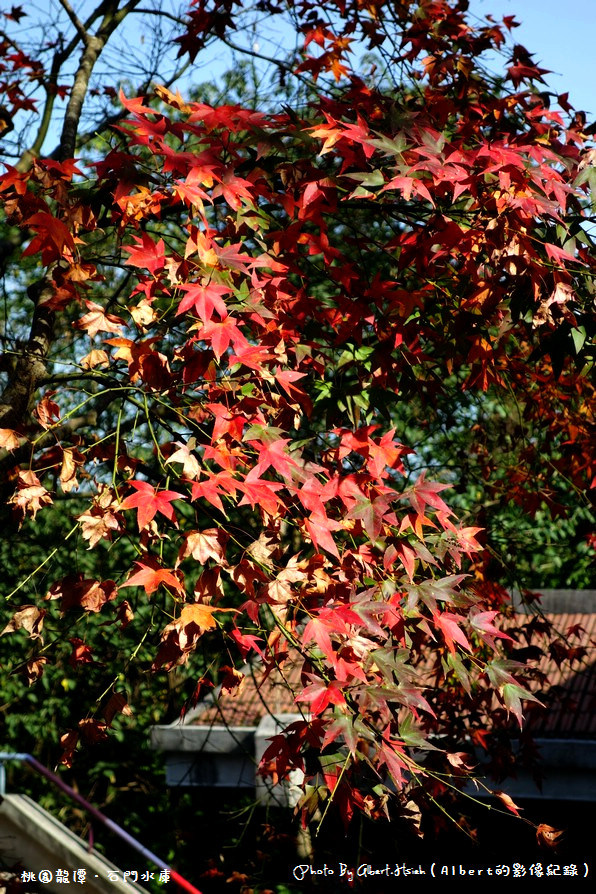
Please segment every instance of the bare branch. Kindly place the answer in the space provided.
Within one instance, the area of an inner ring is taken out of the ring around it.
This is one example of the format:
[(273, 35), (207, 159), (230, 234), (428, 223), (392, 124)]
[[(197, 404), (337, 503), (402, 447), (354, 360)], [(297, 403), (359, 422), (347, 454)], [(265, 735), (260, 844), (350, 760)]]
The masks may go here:
[[(111, 115), (107, 115), (96, 124), (93, 129), (84, 133), (79, 136), (77, 141), (79, 146), (84, 146), (94, 139), (99, 134), (121, 121), (129, 112), (123, 108)], [(170, 78), (163, 82), (163, 86), (169, 87), (177, 81), (192, 64), (189, 59), (176, 70)], [(153, 76), (149, 76), (145, 82), (136, 88), (136, 95), (140, 96), (147, 94), (153, 81)], [(59, 147), (52, 154), (53, 159), (58, 157)]]
[(75, 11), (71, 6), (68, 0), (60, 0), (60, 3), (70, 19), (84, 44), (87, 45), (90, 38), (90, 36), (84, 25), (79, 18)]
[(162, 17), (181, 25), (185, 25), (186, 23), (184, 19), (169, 12), (161, 9), (138, 8), (134, 11), (139, 14), (143, 14)]
[(224, 36), (219, 36), (220, 41), (236, 52), (270, 63), (276, 66), (280, 69), (290, 74), (309, 88), (313, 87), (313, 82), (303, 75), (296, 72), (291, 65), (281, 60), (264, 54), (259, 51), (241, 47), (235, 44)]
[(18, 171), (23, 172), (28, 170), (31, 166), (35, 158), (39, 155), (51, 124), (52, 117), (56, 96), (55, 86), (57, 82), (58, 74), (62, 63), (61, 54), (56, 53), (53, 58), (50, 72), (48, 77), (44, 84), (46, 92), (46, 98), (43, 109), (42, 116), (34, 142), (29, 148), (24, 151), (16, 167)]
[[(105, 14), (110, 5), (115, 0), (102, 0), (90, 14), (84, 23), (77, 30), (77, 34), (64, 46), (54, 54), (50, 71), (44, 82), (46, 93), (46, 98), (40, 124), (33, 144), (24, 151), (16, 167), (21, 172), (29, 169), (34, 160), (40, 153), (50, 126), (56, 97), (55, 88), (61, 67), (73, 54), (82, 38), (81, 27), (85, 36), (82, 41), (86, 43), (90, 28), (99, 17)], [(7, 37), (13, 47), (18, 49), (17, 45)], [(58, 157), (59, 153), (57, 150), (52, 157)]]

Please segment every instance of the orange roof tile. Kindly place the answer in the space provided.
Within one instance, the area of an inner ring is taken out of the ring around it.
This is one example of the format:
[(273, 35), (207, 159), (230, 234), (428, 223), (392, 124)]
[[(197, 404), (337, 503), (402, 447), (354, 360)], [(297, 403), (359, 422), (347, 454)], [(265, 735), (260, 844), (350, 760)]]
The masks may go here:
[[(555, 650), (548, 650), (549, 636), (537, 632), (531, 642), (540, 646), (544, 654), (533, 667), (546, 676), (547, 684), (535, 693), (545, 705), (545, 709), (533, 703), (526, 703), (527, 726), (536, 736), (585, 737), (596, 735), (596, 613), (553, 614), (547, 613), (544, 618), (554, 624), (561, 637), (561, 643), (570, 646), (582, 646), (587, 650), (584, 656), (579, 649), (576, 660), (557, 663)], [(232, 693), (222, 691), (216, 696), (210, 696), (187, 717), (186, 722), (196, 726), (256, 727), (263, 716), (300, 712), (300, 706), (295, 703), (295, 696), (303, 687), (300, 678), (302, 662), (300, 658), (293, 659), (291, 655), (286, 662), (266, 675), (263, 667), (259, 663), (244, 668), (245, 677), (240, 687)], [(516, 614), (503, 625), (514, 636), (517, 628), (531, 620), (527, 614)], [(518, 635), (518, 646), (523, 649), (526, 644)]]
[(247, 666), (243, 669), (245, 676), (239, 688), (232, 693), (220, 692), (218, 696), (207, 698), (203, 707), (199, 706), (190, 719), (192, 725), (209, 726), (217, 725), (234, 726), (256, 726), (264, 716), (299, 712), (300, 708), (294, 700), (295, 695), (303, 688), (300, 682), (301, 661), (289, 659), (281, 668), (274, 667), (267, 676), (261, 664)]

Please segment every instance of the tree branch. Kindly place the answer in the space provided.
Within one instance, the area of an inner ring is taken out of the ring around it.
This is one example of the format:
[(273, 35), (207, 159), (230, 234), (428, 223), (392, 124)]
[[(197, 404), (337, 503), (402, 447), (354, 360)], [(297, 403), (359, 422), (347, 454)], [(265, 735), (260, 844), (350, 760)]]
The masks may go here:
[[(80, 135), (78, 139), (78, 145), (83, 146), (87, 144), (92, 140), (109, 128), (115, 125), (128, 115), (128, 110), (123, 108), (118, 111), (110, 115), (105, 115), (96, 125), (93, 129)], [(180, 66), (167, 80), (163, 82), (163, 86), (169, 87), (178, 80), (191, 65), (189, 60)], [(139, 96), (148, 93), (154, 76), (151, 75), (139, 86), (135, 90), (135, 95)], [(58, 149), (56, 149), (51, 157), (53, 158), (57, 157)]]
[[(61, 67), (64, 63), (74, 52), (81, 39), (81, 29), (77, 27), (77, 34), (64, 46), (54, 54), (49, 75), (45, 80), (44, 85), (46, 92), (46, 100), (40, 124), (33, 144), (24, 151), (16, 167), (21, 172), (28, 170), (35, 158), (39, 155), (50, 126), (56, 95), (52, 88), (56, 85)], [(85, 36), (83, 43), (86, 43), (89, 29), (98, 18), (103, 15), (112, 0), (101, 0), (97, 7), (93, 10), (84, 23), (80, 23)], [(51, 157), (58, 157), (58, 151)]]
[(83, 42), (84, 46), (88, 43), (90, 36), (84, 25), (78, 17), (75, 11), (71, 6), (68, 0), (60, 0), (60, 4), (66, 12)]
[(12, 428), (19, 424), (27, 412), (36, 389), (47, 373), (46, 366), (46, 358), (53, 340), (54, 312), (48, 309), (48, 303), (54, 292), (54, 284), (49, 271), (45, 278), (31, 286), (28, 291), (35, 304), (29, 337), (19, 356), (12, 375), (0, 398), (0, 427)]
[(139, 4), (140, 0), (131, 0), (118, 10), (118, 0), (112, 0), (95, 35), (88, 35), (75, 77), (66, 112), (60, 141), (59, 160), (74, 157), (75, 152), (77, 133), (81, 114), (91, 75), (96, 62), (112, 34), (127, 15)]
[(60, 161), (73, 157), (75, 153), (76, 139), (79, 121), (91, 74), (94, 66), (105, 44), (100, 38), (90, 37), (81, 57), (79, 67), (76, 73), (74, 82), (65, 116), (60, 143)]

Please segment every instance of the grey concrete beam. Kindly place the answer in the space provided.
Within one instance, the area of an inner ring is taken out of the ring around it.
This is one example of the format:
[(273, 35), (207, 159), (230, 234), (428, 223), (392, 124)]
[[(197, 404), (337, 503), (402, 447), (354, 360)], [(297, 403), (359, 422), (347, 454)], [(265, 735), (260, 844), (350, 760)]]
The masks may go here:
[[(554, 614), (579, 613), (589, 614), (596, 612), (596, 590), (555, 589), (543, 588), (535, 588), (535, 592), (539, 592), (543, 598), (533, 605), (544, 612)], [(512, 590), (511, 597), (514, 609), (522, 613), (531, 613), (531, 610), (523, 601), (518, 590)]]
[(222, 725), (204, 726), (189, 726), (181, 724), (175, 725), (159, 725), (151, 728), (151, 746), (159, 751), (176, 752), (233, 753), (243, 753), (247, 751), (252, 755), (254, 751), (253, 741), (256, 728), (239, 726), (227, 727)]

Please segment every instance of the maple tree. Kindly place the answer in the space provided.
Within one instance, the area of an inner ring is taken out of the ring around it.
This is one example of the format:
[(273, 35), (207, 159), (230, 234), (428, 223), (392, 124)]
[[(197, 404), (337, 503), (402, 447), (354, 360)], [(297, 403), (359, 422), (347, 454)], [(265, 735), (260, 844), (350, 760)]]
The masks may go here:
[[(0, 426), (5, 519), (15, 539), (33, 540), (44, 516), (65, 500), (66, 537), (15, 579), (5, 633), (30, 635), (20, 669), (30, 683), (41, 682), (66, 637), (73, 669), (84, 665), (97, 687), (62, 737), (63, 761), (71, 763), (78, 744), (102, 741), (117, 716), (131, 712), (129, 678), (150, 644), (153, 672), (195, 667), (218, 683), (218, 654), (235, 664), (257, 655), (274, 670), (296, 653), (304, 668), (296, 703), (305, 715), (267, 749), (263, 770), (280, 777), (312, 765), (307, 755), (338, 752), (307, 775), (304, 812), (332, 800), (348, 823), (355, 810), (382, 817), (390, 795), (404, 803), (459, 786), (469, 774), (463, 743), (485, 744), (492, 730), (537, 700), (498, 620), (510, 603), (492, 552), (483, 549), (483, 512), (461, 524), (449, 503), (449, 480), (434, 481), (423, 455), (420, 472), (402, 430), (474, 393), (501, 402), (516, 446), (497, 461), (479, 424), (471, 448), (493, 500), (508, 499), (528, 513), (564, 511), (560, 490), (589, 505), (593, 482), (594, 248), (589, 223), (595, 157), (581, 114), (540, 88), (544, 72), (515, 44), (504, 76), (493, 76), (480, 64), (483, 52), (502, 47), (515, 19), (469, 24), (465, 3), (453, 0), (256, 3), (194, 1), (181, 16), (156, 9), (179, 29), (167, 37), (153, 26), (178, 68), (168, 79), (156, 68), (120, 90), (96, 73), (99, 58), (138, 3), (107, 0), (82, 20), (67, 0), (60, 1), (74, 35), (27, 49), (20, 35), (22, 8), (14, 7), (0, 42), (7, 143), (15, 151), (0, 179), (5, 221), (2, 251), (6, 288), (16, 296), (8, 316)], [(268, 63), (293, 105), (210, 104), (179, 83), (182, 68), (217, 40)], [(266, 23), (284, 15), (299, 36), (297, 58), (286, 61), (233, 42), (245, 16), (258, 14)], [(102, 657), (100, 625), (109, 629), (109, 661)], [(74, 572), (70, 543), (79, 543)], [(371, 71), (364, 49), (379, 60)]]

